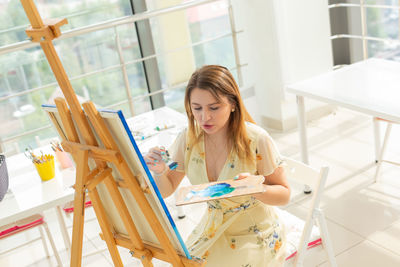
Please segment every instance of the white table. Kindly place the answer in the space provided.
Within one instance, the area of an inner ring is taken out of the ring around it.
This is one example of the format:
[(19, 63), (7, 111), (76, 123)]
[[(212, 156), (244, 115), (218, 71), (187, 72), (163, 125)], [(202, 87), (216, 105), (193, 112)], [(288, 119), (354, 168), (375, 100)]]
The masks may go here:
[[(5, 158), (9, 175), (9, 189), (3, 200), (0, 203), (0, 225), (5, 225), (52, 208), (56, 208), (57, 215), (66, 248), (69, 249), (70, 243), (64, 220), (62, 216), (61, 205), (74, 199), (74, 191), (70, 186), (74, 184), (75, 178), (75, 170), (72, 168), (61, 171), (56, 164), (56, 173), (54, 178), (48, 181), (42, 181), (31, 161), (22, 154), (17, 155)], [(50, 153), (45, 150), (44, 153)]]
[[(164, 107), (148, 112), (140, 114), (127, 120), (128, 125), (132, 132), (132, 133), (139, 132), (143, 132), (146, 136), (149, 134), (155, 134), (149, 138), (143, 140), (135, 139), (142, 153), (147, 152), (151, 147), (158, 146), (162, 146), (169, 147), (173, 142), (178, 134), (187, 124), (187, 119), (185, 115), (174, 110), (168, 107)], [(157, 126), (163, 130), (159, 131), (154, 130)], [(164, 130), (162, 127), (166, 126), (171, 127)]]
[[(298, 116), (302, 161), (308, 164), (308, 154), (306, 130), (306, 123), (304, 101), (304, 97), (313, 99), (343, 107), (369, 115), (391, 121), (400, 123), (400, 63), (381, 59), (372, 58), (367, 60), (363, 61), (299, 82), (287, 86), (287, 91), (296, 95), (298, 108)], [(376, 154), (379, 150), (378, 123), (374, 123), (376, 148)]]

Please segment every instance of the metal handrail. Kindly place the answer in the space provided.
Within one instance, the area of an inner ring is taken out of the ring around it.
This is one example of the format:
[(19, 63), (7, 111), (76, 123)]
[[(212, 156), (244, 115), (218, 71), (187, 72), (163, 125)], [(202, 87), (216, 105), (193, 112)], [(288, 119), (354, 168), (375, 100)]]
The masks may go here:
[[(362, 6), (366, 7), (367, 8), (374, 8), (391, 9), (400, 9), (400, 6), (386, 5), (367, 4), (363, 4)], [(330, 9), (332, 8), (343, 7), (361, 7), (361, 5), (362, 4), (344, 3), (336, 3), (338, 4), (334, 4), (328, 5), (329, 10)]]
[[(121, 68), (121, 67), (130, 65), (148, 60), (153, 58), (162, 57), (171, 54), (179, 52), (182, 50), (197, 46), (206, 43), (221, 39), (233, 35), (230, 31), (198, 42), (192, 43), (188, 45), (182, 46), (178, 48), (167, 50), (164, 52), (159, 53), (125, 62), (125, 63), (113, 65), (108, 67), (78, 75), (70, 78), (70, 81), (78, 80), (82, 78), (88, 77), (93, 75)], [(53, 86), (57, 86), (58, 84), (57, 82), (53, 82), (42, 86), (30, 89), (25, 91), (12, 94), (6, 96), (0, 97), (0, 102), (17, 96), (21, 96), (27, 94), (49, 87)], [(239, 31), (235, 33), (238, 34), (242, 33), (244, 31)]]
[(383, 38), (367, 36), (358, 35), (344, 34), (338, 34), (330, 36), (331, 41), (332, 40), (344, 38), (352, 39), (364, 39), (374, 41), (387, 42), (396, 43), (400, 43), (400, 40), (396, 39), (387, 38)]
[[(140, 100), (140, 99), (144, 98), (169, 91), (172, 90), (177, 89), (187, 84), (187, 81), (186, 81), (176, 85), (162, 89), (159, 90), (148, 94), (137, 96), (130, 99), (127, 99), (104, 107), (105, 109), (109, 109), (129, 102), (130, 101)], [(42, 130), (47, 129), (53, 127), (50, 124), (45, 126), (25, 132), (21, 134), (12, 136), (7, 138), (4, 138), (0, 140), (0, 144), (3, 143), (8, 143), (17, 139), (31, 134)], [(236, 66), (234, 67), (229, 69), (230, 71), (242, 68), (246, 66), (248, 66), (248, 64), (242, 64), (244, 65)], [(248, 88), (240, 88), (240, 92), (246, 89)]]
[[(88, 26), (77, 28), (63, 32), (61, 36), (56, 39), (60, 40), (69, 38), (84, 34), (106, 29), (112, 28), (118, 26), (126, 24), (135, 23), (135, 22), (166, 14), (193, 7), (207, 3), (221, 1), (219, 0), (195, 0), (187, 2), (181, 4), (166, 8), (149, 11), (144, 12), (132, 15), (114, 19), (99, 23), (93, 24)], [(40, 44), (38, 43), (34, 43), (28, 40), (1, 47), (0, 48), (0, 55), (37, 46)]]
[[(65, 15), (65, 19), (66, 17), (67, 19), (83, 15), (84, 14), (91, 13), (98, 10), (104, 9), (108, 9), (110, 7), (108, 6), (100, 6), (102, 7), (97, 7), (95, 8), (77, 12), (71, 13), (67, 15)], [(9, 28), (2, 30), (0, 30), (0, 34), (1, 34), (14, 31), (28, 28), (31, 25), (29, 24), (23, 24), (25, 25), (14, 26), (16, 27)]]
[[(180, 88), (187, 85), (188, 81), (188, 80), (181, 83), (162, 89), (158, 90), (154, 92), (137, 96), (133, 97), (130, 99), (124, 100), (105, 107), (106, 108), (110, 108), (123, 104), (128, 103), (129, 100), (135, 101), (138, 100), (151, 96), (162, 93)], [(241, 64), (243, 65), (236, 66), (232, 68), (229, 68), (230, 71), (237, 69), (240, 69), (246, 66), (248, 66), (248, 64)], [(239, 90), (243, 90), (245, 89), (241, 89)]]
[(0, 144), (3, 143), (7, 143), (9, 142), (17, 139), (30, 134), (40, 131), (50, 128), (51, 128), (51, 125), (49, 123), (48, 125), (40, 127), (41, 128), (37, 128), (21, 133), (23, 134), (16, 135), (6, 138), (2, 138)]
[(234, 18), (232, 2), (233, 1), (229, 0), (228, 12), (229, 12), (230, 23), (232, 35), (234, 49), (235, 57), (235, 63), (237, 67), (238, 65), (238, 70), (237, 75), (239, 87), (243, 85), (243, 78), (242, 73), (240, 68), (241, 64), (240, 55), (239, 57), (238, 41), (237, 36), (238, 32), (237, 31), (235, 22)]

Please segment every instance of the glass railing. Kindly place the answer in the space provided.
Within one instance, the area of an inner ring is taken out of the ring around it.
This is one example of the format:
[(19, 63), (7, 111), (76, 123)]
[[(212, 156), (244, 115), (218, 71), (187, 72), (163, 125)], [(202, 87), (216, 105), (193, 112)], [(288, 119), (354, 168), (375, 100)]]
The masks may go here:
[[(82, 102), (90, 98), (98, 107), (117, 109), (121, 109), (127, 117), (151, 110), (150, 97), (159, 94), (164, 98), (165, 104), (183, 112), (183, 93), (188, 76), (183, 79), (171, 78), (171, 72), (180, 72), (180, 66), (175, 66), (171, 60), (178, 55), (187, 54), (193, 62), (193, 68), (206, 64), (220, 64), (230, 68), (241, 85), (241, 69), (244, 65), (239, 60), (236, 35), (240, 33), (235, 27), (230, 1), (197, 0), (183, 2), (182, 4), (148, 11), (130, 16), (123, 16), (126, 9), (119, 1), (115, 1), (112, 10), (118, 10), (120, 17), (114, 18), (109, 14), (102, 19), (109, 19), (100, 22), (101, 18), (95, 18), (91, 13), (88, 26), (78, 21), (89, 11), (74, 12), (70, 14), (61, 12), (59, 17), (65, 14), (75, 21), (58, 39), (54, 40), (54, 44), (73, 87)], [(0, 151), (10, 154), (19, 152), (29, 145), (33, 147), (44, 140), (49, 140), (57, 135), (51, 127), (47, 117), (41, 108), (41, 104), (52, 103), (54, 98), (62, 95), (43, 53), (39, 45), (20, 38), (18, 42), (8, 43), (0, 48)], [(168, 22), (168, 14), (181, 12), (185, 19), (187, 32), (186, 41), (174, 46), (166, 45), (167, 42), (173, 43), (166, 34), (169, 30), (164, 28), (162, 23)], [(156, 53), (142, 57), (136, 30), (135, 21), (149, 20)], [(161, 87), (156, 91), (149, 92), (143, 63), (155, 58), (160, 73)], [(20, 30), (26, 36), (23, 31), (26, 27), (26, 24), (0, 31), (0, 37), (6, 32), (20, 36)], [(98, 16), (104, 12), (104, 7), (96, 6)], [(43, 5), (38, 7), (41, 12), (48, 9)], [(214, 31), (207, 31), (211, 26)], [(20, 16), (26, 17), (23, 12)]]

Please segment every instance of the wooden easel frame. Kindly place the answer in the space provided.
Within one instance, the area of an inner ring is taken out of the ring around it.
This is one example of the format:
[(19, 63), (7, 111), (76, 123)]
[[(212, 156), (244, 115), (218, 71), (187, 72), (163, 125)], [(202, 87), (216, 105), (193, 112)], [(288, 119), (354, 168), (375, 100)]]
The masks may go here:
[[(145, 193), (149, 193), (148, 188), (142, 188), (123, 157), (117, 145), (99, 113), (92, 102), (86, 102), (81, 106), (67, 76), (51, 40), (61, 35), (60, 26), (67, 24), (67, 19), (56, 19), (43, 22), (32, 0), (20, 0), (32, 26), (25, 31), (33, 42), (39, 42), (45, 54), (65, 98), (57, 98), (55, 101), (65, 132), (65, 135), (57, 121), (53, 121), (62, 139), (63, 148), (71, 154), (76, 164), (76, 173), (72, 243), (71, 254), (71, 266), (81, 266), (82, 260), (82, 250), (84, 219), (85, 211), (84, 207), (86, 192), (90, 197), (102, 232), (100, 236), (105, 240), (115, 266), (123, 266), (117, 245), (129, 249), (132, 256), (141, 260), (144, 266), (153, 266), (151, 261), (153, 257), (170, 263), (174, 266), (205, 266), (205, 261), (195, 259), (191, 260), (177, 253), (161, 224), (146, 198)], [(121, 195), (119, 187), (127, 188), (134, 197), (160, 244), (161, 248), (157, 245), (144, 243), (141, 238)], [(101, 201), (96, 186), (104, 183), (116, 207), (128, 233), (128, 237), (115, 234), (109, 221)], [(123, 177), (123, 181), (115, 181), (110, 167), (106, 163), (113, 163)], [(89, 169), (89, 159), (95, 160), (95, 168)], [(104, 147), (100, 147), (95, 137), (95, 132)], [(81, 135), (83, 140), (79, 138), (78, 131)], [(93, 132), (88, 122), (93, 126)]]

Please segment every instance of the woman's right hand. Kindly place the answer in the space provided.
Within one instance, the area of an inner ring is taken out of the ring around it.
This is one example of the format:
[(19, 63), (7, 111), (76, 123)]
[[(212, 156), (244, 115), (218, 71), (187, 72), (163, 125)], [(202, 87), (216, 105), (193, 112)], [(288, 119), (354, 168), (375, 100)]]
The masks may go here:
[(156, 174), (161, 174), (165, 171), (167, 167), (165, 163), (162, 159), (162, 157), (161, 152), (165, 152), (165, 149), (157, 147), (152, 147), (147, 154), (143, 157), (146, 163), (150, 170)]

